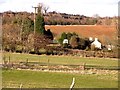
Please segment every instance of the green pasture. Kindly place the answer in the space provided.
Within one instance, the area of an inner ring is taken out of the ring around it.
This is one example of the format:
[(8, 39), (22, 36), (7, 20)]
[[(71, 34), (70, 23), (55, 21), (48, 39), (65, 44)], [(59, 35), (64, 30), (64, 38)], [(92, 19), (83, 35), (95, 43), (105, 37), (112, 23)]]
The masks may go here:
[(3, 58), (6, 62), (7, 61), (10, 59), (10, 62), (17, 63), (21, 62), (25, 62), (28, 61), (28, 62), (33, 64), (35, 63), (42, 64), (46, 64), (50, 63), (48, 64), (64, 65), (83, 65), (81, 64), (85, 63), (87, 68), (87, 66), (90, 67), (99, 67), (106, 68), (110, 69), (108, 68), (115, 69), (113, 68), (117, 69), (118, 67), (118, 61), (117, 59), (113, 59), (99, 58), (87, 58), (76, 56), (51, 56), (53, 55), (49, 56), (43, 55), (27, 54), (13, 53), (3, 53)]
[(68, 73), (48, 72), (35, 71), (19, 70), (3, 70), (2, 73), (3, 73), (3, 77), (1, 78), (3, 78), (2, 82), (3, 82), (2, 84), (3, 88), (19, 88), (22, 83), (22, 88), (69, 88), (72, 82), (72, 79), (74, 76), (75, 80), (75, 84), (74, 88), (117, 88), (117, 83), (118, 85), (117, 79), (117, 75), (110, 73), (112, 74), (105, 74), (101, 75), (93, 74), (87, 75), (89, 74), (80, 75), (82, 74), (72, 74)]
[[(117, 86), (117, 74), (112, 73), (100, 75), (98, 74), (84, 74), (70, 73), (46, 72), (39, 71), (21, 70), (9, 70), (3, 69), (2, 72), (2, 84), (3, 88), (19, 88), (22, 83), (22, 88), (69, 88), (72, 82), (72, 78), (75, 77), (75, 84), (74, 88), (116, 88)], [(86, 63), (86, 66), (90, 66), (91, 65), (96, 67), (97, 66), (106, 67), (108, 68), (113, 67), (117, 67), (118, 65), (118, 60), (116, 59), (95, 58), (85, 58), (77, 56), (52, 56), (40, 55), (30, 54), (8, 53), (4, 53), (2, 54), (3, 58), (3, 62), (5, 61), (9, 61), (15, 63), (26, 62), (27, 59), (28, 61), (28, 62), (33, 64), (35, 63), (44, 64), (42, 63), (47, 64), (49, 60), (49, 64), (66, 65), (79, 65), (85, 63)]]

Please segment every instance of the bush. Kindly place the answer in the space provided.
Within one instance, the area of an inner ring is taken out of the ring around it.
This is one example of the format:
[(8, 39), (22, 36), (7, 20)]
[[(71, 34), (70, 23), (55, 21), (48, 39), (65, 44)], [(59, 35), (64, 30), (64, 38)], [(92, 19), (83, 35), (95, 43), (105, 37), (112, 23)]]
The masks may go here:
[(72, 48), (77, 48), (79, 44), (78, 41), (78, 37), (74, 36), (72, 36), (70, 40), (70, 44)]
[(68, 48), (68, 44), (66, 43), (64, 44), (63, 45), (64, 48)]
[(39, 54), (46, 54), (47, 52), (47, 50), (43, 48), (39, 49), (38, 55)]
[(90, 41), (89, 40), (85, 38), (84, 40), (84, 38), (80, 38), (79, 43), (79, 49), (85, 50), (84, 49), (88, 50), (90, 47)]
[(21, 53), (22, 53), (22, 46), (18, 45), (16, 47), (16, 52)]
[(60, 44), (63, 44), (63, 40), (66, 39), (67, 39), (67, 35), (64, 31), (61, 35), (60, 39), (58, 40)]
[(49, 30), (51, 29), (47, 29), (45, 32), (45, 34), (49, 39), (53, 40), (53, 35), (51, 31)]
[(46, 55), (51, 55), (52, 54), (53, 56), (53, 51), (51, 50), (47, 50), (46, 53)]
[(35, 54), (35, 52), (34, 48), (32, 48), (29, 53), (31, 54)]
[(3, 48), (4, 50), (9, 52), (10, 50), (10, 49), (9, 45), (5, 45), (7, 46), (3, 46)]
[(58, 51), (54, 50), (53, 53), (53, 55), (57, 55), (58, 53)]

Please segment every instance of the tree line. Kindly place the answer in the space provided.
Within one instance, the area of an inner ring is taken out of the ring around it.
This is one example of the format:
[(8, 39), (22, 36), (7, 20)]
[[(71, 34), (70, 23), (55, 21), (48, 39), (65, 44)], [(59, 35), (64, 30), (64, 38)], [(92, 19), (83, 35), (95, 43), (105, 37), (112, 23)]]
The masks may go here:
[[(118, 19), (116, 16), (112, 17), (100, 17), (99, 15), (95, 15), (92, 17), (90, 17), (82, 15), (77, 15), (62, 13), (58, 13), (54, 11), (53, 12), (49, 12), (43, 13), (45, 26), (46, 25), (97, 25), (95, 24), (100, 25), (116, 25), (116, 23)], [(3, 24), (14, 23), (16, 23), (16, 19), (18, 19), (20, 17), (25, 18), (23, 17), (27, 17), (26, 16), (33, 20), (34, 13), (24, 12), (15, 12), (10, 11), (2, 13), (3, 15)]]
[[(9, 23), (5, 24), (3, 22), (3, 48), (5, 51), (18, 52), (24, 52), (28, 53), (33, 52), (38, 53), (40, 48), (42, 48), (46, 47), (47, 44), (51, 43), (53, 39), (53, 35), (51, 31), (50, 30), (50, 29), (45, 30), (45, 26), (44, 19), (43, 15), (41, 11), (41, 6), (38, 6), (36, 18), (35, 22), (30, 18), (26, 15), (25, 17), (21, 16), (20, 17), (18, 16), (19, 17), (16, 16), (14, 20), (10, 20)], [(34, 23), (36, 24), (34, 27)], [(34, 30), (35, 27), (35, 32)]]

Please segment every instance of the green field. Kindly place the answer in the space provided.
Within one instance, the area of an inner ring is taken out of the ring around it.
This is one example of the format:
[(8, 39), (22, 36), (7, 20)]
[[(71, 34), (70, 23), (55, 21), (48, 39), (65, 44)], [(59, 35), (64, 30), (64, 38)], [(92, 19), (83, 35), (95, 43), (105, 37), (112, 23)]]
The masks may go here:
[(19, 70), (21, 71), (17, 70), (3, 70), (3, 88), (19, 88), (19, 87), (21, 83), (23, 84), (23, 88), (69, 88), (72, 82), (72, 78), (75, 77), (75, 84), (74, 88), (117, 88), (117, 75), (112, 74), (100, 75), (93, 75), (95, 74), (87, 75), (76, 74), (62, 73), (45, 72), (35, 71), (31, 71), (23, 70), (25, 71)]
[[(3, 77), (2, 83), (3, 81), (3, 88), (10, 88), (8, 87), (15, 88), (19, 88), (19, 87), (21, 83), (23, 84), (23, 88), (69, 88), (71, 84), (73, 76), (74, 78), (75, 76), (75, 84), (74, 88), (117, 88), (117, 75), (116, 73), (98, 74), (88, 74), (70, 73), (46, 72), (39, 71), (23, 70), (3, 70), (2, 72), (3, 76), (2, 79)], [(21, 62), (26, 62), (26, 60), (27, 58), (29, 62), (46, 63), (48, 62), (48, 58), (49, 59), (49, 63), (54, 64), (60, 64), (74, 65), (78, 65), (83, 63), (87, 63), (85, 64), (88, 65), (98, 66), (110, 68), (111, 67), (117, 67), (118, 65), (118, 60), (113, 59), (109, 59), (101, 58), (102, 59), (96, 58), (84, 58), (77, 56), (55, 56), (37, 55), (26, 54), (10, 53), (5, 53), (2, 55), (6, 57), (4, 58), (6, 61), (9, 60), (9, 55), (10, 57), (10, 62), (16, 62), (14, 63)], [(111, 69), (110, 71), (112, 71)]]
[(29, 62), (34, 62), (43, 63), (47, 63), (49, 59), (49, 63), (54, 64), (73, 65), (79, 65), (85, 63), (87, 64), (85, 65), (91, 65), (102, 66), (106, 66), (110, 67), (115, 66), (117, 67), (118, 65), (118, 61), (117, 59), (113, 59), (97, 58), (85, 58), (77, 56), (51, 56), (41, 55), (27, 54), (11, 53), (4, 53), (3, 55), (8, 62), (9, 58), (10, 55), (10, 62), (18, 62), (16, 63), (21, 62), (26, 62), (27, 58)]

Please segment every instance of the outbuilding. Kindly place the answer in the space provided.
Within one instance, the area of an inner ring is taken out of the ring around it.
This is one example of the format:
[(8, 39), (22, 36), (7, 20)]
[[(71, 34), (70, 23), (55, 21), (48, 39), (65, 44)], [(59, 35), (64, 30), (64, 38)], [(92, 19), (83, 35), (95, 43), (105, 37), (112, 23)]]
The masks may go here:
[(68, 44), (68, 39), (64, 39), (63, 42), (63, 44)]

